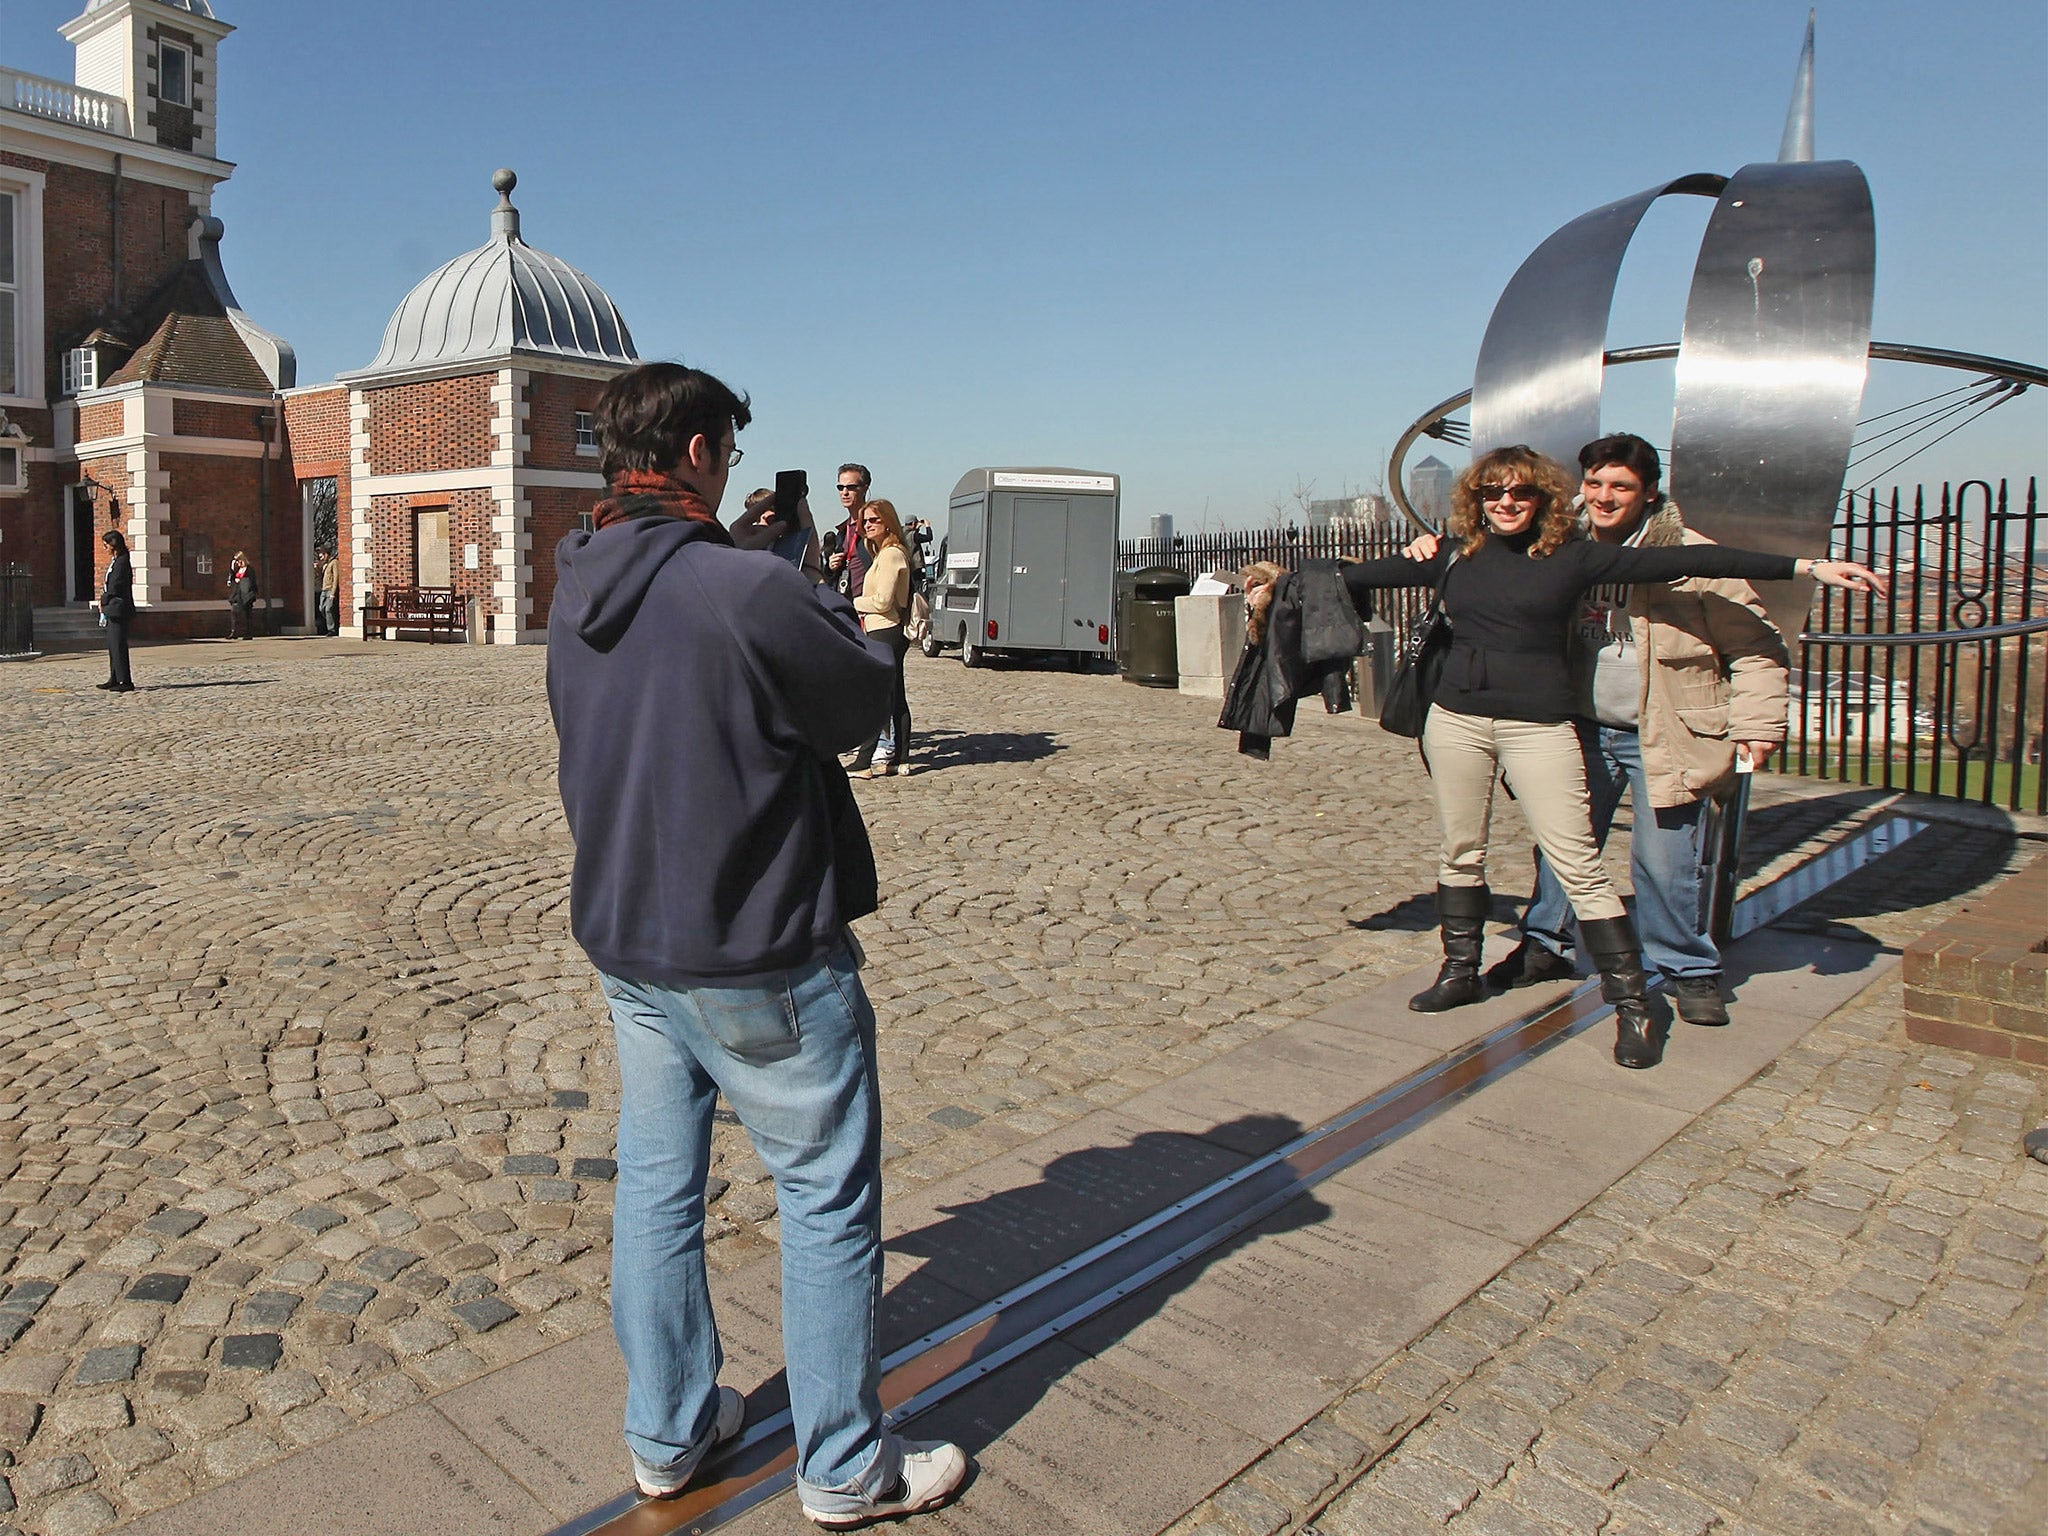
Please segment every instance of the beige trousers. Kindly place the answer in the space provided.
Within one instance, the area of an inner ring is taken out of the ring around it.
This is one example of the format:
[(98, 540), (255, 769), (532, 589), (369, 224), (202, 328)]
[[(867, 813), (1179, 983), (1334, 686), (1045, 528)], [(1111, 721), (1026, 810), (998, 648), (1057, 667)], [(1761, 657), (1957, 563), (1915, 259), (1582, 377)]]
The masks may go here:
[(1593, 831), (1582, 749), (1572, 724), (1540, 724), (1467, 715), (1432, 707), (1421, 742), (1431, 773), (1441, 832), (1440, 884), (1469, 887), (1485, 885), (1490, 820), (1496, 779), (1504, 775), (1536, 841), (1582, 921), (1624, 916), (1625, 907), (1604, 867)]

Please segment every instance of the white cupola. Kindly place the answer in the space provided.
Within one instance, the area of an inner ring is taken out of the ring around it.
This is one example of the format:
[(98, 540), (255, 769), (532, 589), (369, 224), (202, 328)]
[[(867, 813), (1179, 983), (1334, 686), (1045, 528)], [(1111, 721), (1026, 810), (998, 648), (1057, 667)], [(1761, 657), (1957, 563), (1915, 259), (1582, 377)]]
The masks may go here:
[(74, 83), (82, 88), (120, 98), (127, 106), (130, 136), (143, 142), (216, 160), (218, 44), (234, 28), (216, 17), (208, 0), (89, 0), (84, 13), (59, 30), (75, 49)]
[(519, 214), (509, 197), (518, 180), (510, 169), (498, 169), (491, 181), (500, 199), (490, 218), (490, 237), (483, 246), (455, 257), (420, 281), (393, 312), (378, 354), (367, 367), (338, 376), (352, 382), (393, 375), (448, 372), (463, 368), (555, 362), (623, 369), (639, 362), (628, 327), (613, 301), (596, 282), (561, 259), (525, 243)]

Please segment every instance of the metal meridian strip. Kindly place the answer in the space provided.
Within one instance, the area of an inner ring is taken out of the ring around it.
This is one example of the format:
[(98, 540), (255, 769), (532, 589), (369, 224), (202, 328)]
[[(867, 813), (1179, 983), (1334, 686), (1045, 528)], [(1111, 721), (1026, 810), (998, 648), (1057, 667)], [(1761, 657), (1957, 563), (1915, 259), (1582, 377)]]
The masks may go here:
[(1471, 405), (1471, 448), (1475, 456), (1497, 447), (1524, 442), (1565, 464), (1572, 464), (1581, 445), (1599, 436), (1606, 336), (1618, 273), (1630, 242), (1650, 204), (1669, 193), (1718, 196), (1727, 179), (1702, 172), (1659, 185), (1579, 216), (1550, 235), (1515, 271), (1494, 308), (1477, 356)]
[[(1597, 978), (1451, 1052), (1233, 1173), (890, 1353), (883, 1362), (882, 1401), (892, 1426), (909, 1420), (1262, 1221), (1318, 1184), (1611, 1015)], [(751, 1426), (709, 1466), (707, 1480), (673, 1501), (644, 1501), (631, 1491), (553, 1530), (548, 1536), (704, 1536), (793, 1485), (795, 1454), (787, 1409)], [(1899, 816), (1860, 831), (1738, 902), (1731, 929), (1738, 938), (1766, 924), (1926, 829), (1931, 823)]]

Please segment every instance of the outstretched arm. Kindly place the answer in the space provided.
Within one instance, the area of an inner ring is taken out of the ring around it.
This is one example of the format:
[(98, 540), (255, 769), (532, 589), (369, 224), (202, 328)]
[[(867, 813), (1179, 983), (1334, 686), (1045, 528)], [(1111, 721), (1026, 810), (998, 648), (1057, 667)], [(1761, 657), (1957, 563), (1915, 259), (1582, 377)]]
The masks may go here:
[(1588, 586), (1608, 582), (1666, 581), (1692, 576), (1737, 578), (1745, 580), (1781, 580), (1810, 575), (1825, 585), (1883, 595), (1887, 589), (1885, 577), (1856, 562), (1784, 556), (1711, 544), (1634, 548), (1583, 541), (1565, 546), (1579, 562)]

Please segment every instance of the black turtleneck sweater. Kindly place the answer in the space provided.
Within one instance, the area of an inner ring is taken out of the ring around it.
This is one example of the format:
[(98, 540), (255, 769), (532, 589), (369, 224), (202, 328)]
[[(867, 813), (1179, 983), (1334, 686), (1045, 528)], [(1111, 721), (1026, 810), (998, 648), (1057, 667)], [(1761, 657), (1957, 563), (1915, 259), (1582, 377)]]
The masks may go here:
[[(1453, 642), (1432, 703), (1466, 715), (1544, 723), (1564, 722), (1576, 713), (1568, 662), (1568, 643), (1576, 605), (1583, 591), (1602, 584), (1663, 581), (1692, 576), (1738, 578), (1750, 581), (1791, 579), (1795, 574), (1795, 558), (1708, 544), (1638, 549), (1575, 538), (1542, 560), (1527, 557), (1534, 536), (1490, 537), (1473, 556), (1459, 558), (1446, 580), (1444, 608), (1452, 623)], [(1340, 572), (1362, 616), (1370, 612), (1370, 593), (1375, 589), (1434, 585), (1457, 541), (1446, 540), (1435, 558), (1426, 562), (1394, 556), (1347, 565)]]

